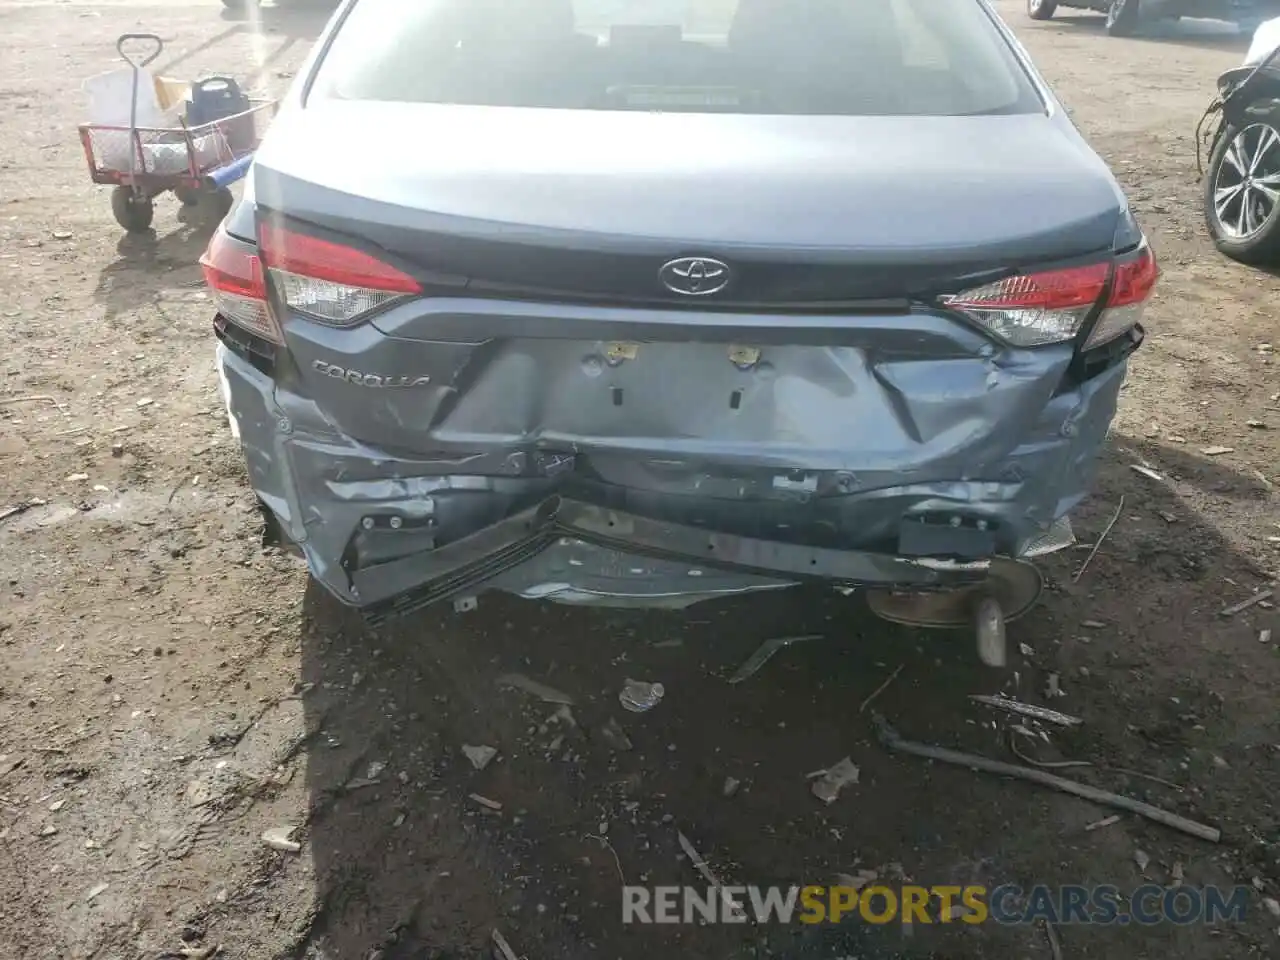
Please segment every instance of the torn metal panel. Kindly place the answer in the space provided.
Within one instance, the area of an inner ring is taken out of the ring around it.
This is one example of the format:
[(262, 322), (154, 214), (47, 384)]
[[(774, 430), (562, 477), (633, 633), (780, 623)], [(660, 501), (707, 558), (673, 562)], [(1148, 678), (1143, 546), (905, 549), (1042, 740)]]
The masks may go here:
[[(223, 346), (218, 351), (219, 374), (255, 489), (303, 551), (316, 578), (345, 602), (367, 607), (417, 595), (414, 605), (485, 588), (574, 603), (680, 607), (704, 599), (819, 580), (850, 586), (947, 587), (980, 579), (988, 556), (1043, 552), (1070, 541), (1062, 519), (1087, 492), (1125, 374), (1123, 359), (1081, 384), (1070, 379), (1071, 347), (1002, 352), (952, 320), (930, 315), (858, 319), (888, 343), (901, 342), (909, 319), (915, 350), (872, 349), (857, 333), (843, 346), (736, 347), (731, 344), (533, 339), (430, 344), (385, 333), (412, 333), (424, 307), (420, 304), (361, 329), (289, 331), (298, 373), (272, 378)], [(433, 386), (421, 389), (372, 389), (311, 370), (321, 349), (332, 363), (392, 378), (428, 376)]]

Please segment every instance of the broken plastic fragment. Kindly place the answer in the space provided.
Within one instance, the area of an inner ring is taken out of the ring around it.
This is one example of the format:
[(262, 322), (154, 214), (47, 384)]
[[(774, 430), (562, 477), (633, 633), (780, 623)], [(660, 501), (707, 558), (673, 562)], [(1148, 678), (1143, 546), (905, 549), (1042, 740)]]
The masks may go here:
[(764, 641), (727, 681), (731, 684), (741, 683), (752, 676), (780, 650), (798, 643), (821, 639), (823, 635), (806, 635), (804, 636), (782, 637)]
[(462, 751), (477, 771), (483, 770), (492, 760), (496, 756), (498, 751), (493, 747), (485, 745), (476, 746), (468, 745), (462, 745)]
[(291, 839), (295, 828), (289, 827), (275, 827), (264, 831), (260, 838), (269, 848), (285, 852), (298, 853), (301, 849), (301, 844)]
[(622, 690), (619, 695), (619, 700), (622, 706), (630, 712), (639, 713), (647, 712), (661, 701), (665, 693), (665, 687), (660, 683), (652, 683), (627, 679)]
[(859, 783), (860, 771), (849, 757), (845, 757), (818, 777), (813, 784), (811, 790), (814, 796), (828, 804), (833, 803), (837, 798), (841, 789), (845, 786)]
[(569, 705), (573, 705), (574, 701), (572, 697), (547, 685), (519, 673), (510, 673), (498, 677), (496, 681), (499, 686), (516, 688), (537, 697), (545, 702)]

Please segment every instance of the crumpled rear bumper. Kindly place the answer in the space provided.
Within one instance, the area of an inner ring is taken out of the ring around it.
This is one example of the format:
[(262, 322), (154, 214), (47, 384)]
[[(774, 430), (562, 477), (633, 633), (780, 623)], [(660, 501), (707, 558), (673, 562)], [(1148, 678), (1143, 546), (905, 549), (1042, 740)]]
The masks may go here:
[[(220, 345), (217, 362), (232, 428), (242, 444), (253, 488), (305, 555), (313, 576), (340, 599), (376, 617), (490, 589), (577, 603), (678, 606), (713, 597), (784, 587), (815, 579), (841, 586), (945, 588), (980, 580), (992, 555), (1032, 556), (1063, 531), (1059, 522), (1086, 493), (1125, 378), (1125, 360), (1053, 395), (999, 464), (983, 463), (976, 477), (957, 467), (955, 479), (940, 480), (928, 469), (915, 469), (874, 490), (855, 485), (815, 495), (813, 473), (777, 481), (767, 501), (623, 487), (583, 477), (574, 468), (575, 450), (560, 448), (458, 459), (442, 471), (440, 459), (415, 459), (414, 453), (374, 448), (343, 433), (315, 404)], [(792, 521), (807, 534), (787, 543), (776, 535)], [(827, 543), (814, 530), (833, 534)]]

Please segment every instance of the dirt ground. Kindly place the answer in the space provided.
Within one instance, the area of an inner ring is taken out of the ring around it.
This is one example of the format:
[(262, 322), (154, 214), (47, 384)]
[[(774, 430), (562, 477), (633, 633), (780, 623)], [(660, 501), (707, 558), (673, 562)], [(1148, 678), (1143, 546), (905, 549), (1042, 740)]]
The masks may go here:
[[(485, 957), (497, 926), (521, 955), (537, 958), (1053, 958), (1044, 930), (1035, 926), (622, 927), (619, 883), (700, 883), (676, 839), (681, 830), (727, 883), (821, 883), (863, 870), (924, 883), (1070, 883), (1249, 884), (1255, 891), (1243, 925), (1061, 928), (1065, 960), (1277, 956), (1280, 923), (1264, 902), (1280, 895), (1279, 731), (1280, 617), (1268, 602), (1228, 617), (1220, 611), (1269, 585), (1280, 565), (1280, 391), (1274, 364), (1276, 277), (1224, 261), (1202, 229), (1192, 130), (1220, 72), (1238, 61), (1246, 43), (1221, 27), (1182, 23), (1144, 40), (1107, 39), (1094, 16), (1031, 24), (1018, 0), (999, 5), (1089, 137), (1122, 179), (1165, 269), (1096, 490), (1076, 522), (1083, 544), (1094, 542), (1124, 497), (1117, 525), (1077, 583), (1085, 551), (1067, 551), (1044, 566), (1051, 586), (1037, 612), (1012, 627), (1016, 663), (1002, 673), (977, 666), (968, 637), (898, 629), (871, 618), (861, 600), (805, 591), (695, 608), (686, 615), (594, 612), (485, 596), (475, 612), (434, 611), (373, 634), (312, 587), (294, 559), (262, 547), (261, 529), (215, 385), (209, 307), (195, 263), (208, 231), (178, 222), (174, 201), (161, 201), (154, 237), (123, 241), (103, 190), (89, 184), (77, 138), (82, 78), (113, 66), (115, 35), (142, 28), (166, 38), (163, 73), (184, 77), (229, 71), (264, 92), (287, 84), (327, 14), (266, 8), (257, 25), (227, 19), (216, 2), (0, 0), (0, 492), (0, 507), (36, 504), (0, 522), (0, 957), (69, 960), (207, 956), (346, 960)], [(885, 752), (859, 704), (902, 664), (875, 704), (908, 737), (1013, 760), (994, 715), (967, 698), (1004, 689), (1041, 703), (1051, 673), (1066, 694), (1051, 704), (1087, 721), (1039, 748), (1040, 758), (1094, 761), (1069, 774), (1223, 828), (1215, 845), (1131, 817), (1087, 831), (1110, 810), (1038, 787)], [(861, 767), (861, 781), (828, 807), (811, 796), (805, 775), (848, 755)], [(740, 686), (725, 679), (765, 638), (814, 633), (824, 639), (792, 647)], [(515, 670), (572, 694), (574, 725), (551, 718), (556, 708), (494, 681)], [(643, 716), (622, 711), (616, 695), (627, 676), (662, 681), (666, 699)], [(462, 744), (491, 744), (500, 756), (478, 773), (460, 752)], [(263, 831), (294, 827), (300, 854), (268, 849)], [(614, 720), (632, 745), (623, 750), (603, 733)], [(468, 798), (473, 792), (503, 804), (496, 813)]]

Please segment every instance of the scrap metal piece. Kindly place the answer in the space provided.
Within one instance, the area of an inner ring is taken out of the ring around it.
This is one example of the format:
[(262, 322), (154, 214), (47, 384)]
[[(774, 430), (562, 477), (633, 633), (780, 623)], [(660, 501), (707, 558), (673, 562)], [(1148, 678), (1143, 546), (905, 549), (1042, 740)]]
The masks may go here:
[(497, 678), (496, 683), (500, 686), (517, 688), (546, 702), (571, 706), (575, 703), (572, 697), (547, 685), (519, 673), (508, 673)]
[(825, 635), (806, 635), (800, 636), (774, 638), (763, 642), (729, 679), (727, 683), (734, 684), (741, 683), (752, 676), (780, 650), (798, 643), (822, 639)]
[(824, 771), (812, 784), (811, 791), (814, 796), (829, 805), (837, 799), (840, 791), (844, 786), (855, 785), (859, 782), (860, 770), (852, 761), (850, 757), (846, 756), (833, 766)]
[(1219, 615), (1225, 617), (1231, 617), (1247, 609), (1272, 597), (1274, 590), (1268, 589), (1256, 593), (1248, 599), (1228, 607), (1222, 610)]
[(681, 831), (676, 831), (679, 844), (695, 869), (708, 885), (719, 894), (726, 908), (736, 917), (746, 917), (742, 907), (724, 888), (723, 885), (691, 842)]
[(1008, 696), (971, 695), (970, 699), (989, 706), (1065, 727), (1073, 727), (1084, 723), (1083, 719), (1040, 706), (1022, 702)]
[(1218, 828), (1200, 823), (1132, 798), (1102, 790), (1037, 769), (994, 760), (976, 755), (903, 739), (881, 714), (873, 712), (872, 718), (882, 745), (889, 750), (997, 775), (1033, 782), (1071, 795), (1133, 813), (1152, 821), (1214, 843), (1220, 842), (1221, 832)]
[(619, 694), (619, 701), (624, 708), (633, 713), (643, 713), (651, 709), (661, 701), (665, 694), (664, 684), (626, 679), (623, 690)]

